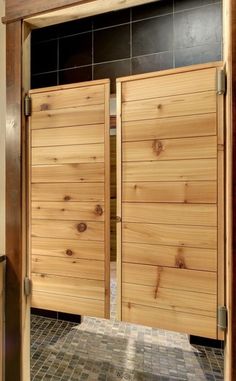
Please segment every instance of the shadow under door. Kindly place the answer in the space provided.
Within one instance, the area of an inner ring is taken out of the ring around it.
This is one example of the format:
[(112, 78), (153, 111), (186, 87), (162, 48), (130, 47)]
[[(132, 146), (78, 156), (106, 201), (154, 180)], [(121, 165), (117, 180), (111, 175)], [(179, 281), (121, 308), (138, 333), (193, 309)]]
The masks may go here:
[(29, 250), (31, 260), (32, 296), (32, 307), (76, 314), (108, 318), (110, 314), (109, 300), (110, 296), (109, 288), (110, 236), (110, 189), (109, 108), (110, 86), (109, 80), (102, 80), (70, 85), (60, 86), (30, 91), (32, 111), (29, 121)]

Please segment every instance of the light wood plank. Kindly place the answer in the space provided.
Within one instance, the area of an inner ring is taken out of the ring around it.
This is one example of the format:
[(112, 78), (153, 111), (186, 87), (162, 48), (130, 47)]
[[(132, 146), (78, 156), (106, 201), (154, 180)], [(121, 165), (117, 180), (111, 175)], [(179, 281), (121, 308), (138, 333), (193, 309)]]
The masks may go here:
[(49, 164), (54, 164), (77, 163), (91, 163), (104, 162), (104, 144), (93, 144), (91, 145), (75, 145), (65, 146), (67, 145), (56, 147), (44, 147), (32, 148), (32, 165)]
[(102, 261), (87, 260), (70, 258), (60, 258), (58, 257), (55, 261), (55, 257), (45, 256), (40, 256), (32, 255), (32, 273), (48, 274), (61, 276), (81, 278), (87, 279), (104, 280), (104, 262)]
[[(60, 185), (52, 183), (39, 184), (35, 183), (36, 184), (32, 184), (32, 201), (61, 201), (84, 202), (88, 201), (95, 202), (100, 202), (104, 201), (104, 183), (60, 183)], [(93, 190), (96, 189), (96, 192)]]
[(189, 225), (213, 226), (217, 226), (217, 209), (216, 205), (186, 204), (180, 204), (136, 203), (123, 203), (122, 210), (123, 222), (130, 222), (153, 223), (166, 224)]
[(210, 113), (208, 114), (200, 114), (196, 117), (195, 115), (163, 118), (161, 119), (156, 119), (138, 120), (126, 122), (122, 122), (122, 140), (125, 141), (153, 140), (158, 139), (179, 138), (188, 137), (203, 136), (216, 135), (216, 113)]
[(217, 188), (216, 181), (203, 181), (195, 182), (143, 182), (123, 183), (122, 194), (124, 202), (143, 202), (180, 203), (202, 203), (200, 204), (209, 203), (213, 204), (216, 203), (216, 192)]
[(191, 314), (180, 312), (165, 310), (166, 309), (155, 308), (139, 305), (123, 303), (122, 308), (122, 320), (128, 322), (135, 324), (140, 324), (156, 328), (160, 328), (172, 331), (183, 332), (183, 333), (216, 339), (216, 319), (212, 317)]
[[(92, 241), (104, 241), (104, 223), (100, 222), (87, 222), (78, 220), (76, 221), (69, 221), (47, 220), (32, 220), (32, 227), (31, 229), (33, 237), (41, 237), (50, 238), (83, 240), (87, 241), (91, 240)], [(85, 231), (81, 232), (78, 230), (81, 223), (87, 225), (87, 229)]]
[(104, 85), (98, 85), (94, 86), (86, 86), (60, 90), (38, 93), (34, 94), (32, 98), (32, 111), (34, 112), (75, 107), (100, 104), (104, 104)]
[(184, 73), (172, 73), (171, 75), (155, 76), (154, 74), (152, 78), (146, 78), (134, 81), (124, 82), (122, 94), (122, 102), (159, 97), (173, 96), (191, 93), (210, 91), (214, 91), (216, 88), (216, 68), (208, 68), (204, 70), (192, 71), (194, 72), (188, 71)]
[(76, 278), (71, 277), (55, 276), (44, 274), (32, 273), (32, 291), (33, 293), (38, 291), (51, 293), (61, 295), (67, 295), (68, 297), (77, 295), (76, 296), (80, 298), (86, 298), (93, 299), (104, 300), (105, 296), (104, 289), (104, 281)]
[(84, 125), (71, 127), (47, 128), (42, 129), (38, 130), (32, 130), (32, 147), (40, 147), (70, 145), (104, 143), (104, 133), (103, 135), (104, 128), (104, 124), (98, 124), (96, 125)]
[(91, 124), (97, 124), (104, 123), (104, 105), (100, 105), (84, 106), (81, 107), (52, 110), (37, 112), (33, 113), (30, 119), (31, 128), (32, 130), (39, 129), (45, 129), (49, 128), (71, 126)]
[(210, 181), (215, 181), (217, 178), (216, 168), (217, 166), (217, 161), (214, 159), (197, 159), (193, 160), (185, 160), (165, 161), (158, 162), (154, 161), (150, 162), (129, 162), (123, 163), (123, 181), (126, 182), (149, 181), (197, 181), (201, 180)]
[(122, 106), (122, 121), (143, 120), (150, 119), (163, 118), (186, 115), (194, 115), (206, 113), (216, 112), (216, 93), (211, 91), (208, 92), (183, 95), (179, 95), (170, 97), (160, 98), (154, 98), (146, 100), (134, 101), (128, 102), (124, 102)]
[(97, 221), (104, 221), (104, 214), (105, 212), (104, 203), (100, 204), (76, 202), (32, 202), (32, 219), (59, 220), (73, 220), (80, 219), (78, 220)]
[(58, 294), (35, 291), (32, 295), (32, 307), (37, 308), (62, 312), (80, 315), (86, 315), (103, 318), (104, 316), (104, 302), (100, 300), (79, 298), (70, 296), (69, 299), (67, 295), (58, 295)]
[(123, 264), (122, 275), (123, 283), (127, 283), (143, 285), (149, 286), (156, 287), (156, 292), (158, 293), (159, 288), (164, 288), (178, 290), (185, 290), (195, 292), (210, 294), (216, 295), (217, 290), (216, 281), (216, 273), (204, 271), (200, 271), (181, 269), (135, 264), (125, 263)]
[(122, 256), (123, 262), (152, 265), (171, 267), (183, 268), (187, 269), (207, 271), (217, 271), (217, 251), (213, 249), (205, 249), (184, 247), (149, 245), (150, 244), (123, 243), (122, 248)]
[(55, 257), (55, 262), (57, 257), (67, 258), (69, 256), (76, 259), (85, 259), (104, 260), (104, 241), (88, 241), (76, 240), (64, 239), (50, 238), (32, 237), (32, 255), (48, 256)]
[(168, 309), (174, 312), (180, 311), (200, 315), (216, 317), (216, 295), (207, 294), (195, 292), (191, 292), (187, 290), (181, 290), (181, 294), (177, 289), (169, 289), (160, 287), (157, 292), (156, 287), (135, 284), (123, 283), (122, 287), (123, 293), (123, 302), (126, 303), (137, 304), (146, 306), (159, 308)]
[(215, 136), (210, 137), (183, 138), (163, 140), (157, 139), (150, 141), (150, 140), (130, 142), (123, 142), (123, 161), (144, 161), (155, 160), (159, 161), (164, 160), (168, 160), (208, 158), (216, 158), (217, 154), (217, 141)]
[(213, 227), (209, 227), (177, 225), (146, 224), (136, 223), (124, 223), (123, 226), (122, 237), (123, 235), (123, 242), (145, 243), (150, 244), (194, 247), (216, 249), (217, 243), (217, 229)]
[(82, 182), (104, 182), (104, 163), (83, 163), (79, 164), (75, 163), (76, 164), (52, 165), (44, 165), (32, 167), (32, 183), (49, 183), (53, 180), (54, 183)]

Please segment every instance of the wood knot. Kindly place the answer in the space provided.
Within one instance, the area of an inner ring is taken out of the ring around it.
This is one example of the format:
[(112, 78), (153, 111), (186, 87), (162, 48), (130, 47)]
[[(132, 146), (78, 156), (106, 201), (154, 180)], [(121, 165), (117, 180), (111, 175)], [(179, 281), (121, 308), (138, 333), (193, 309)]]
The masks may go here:
[(157, 156), (159, 156), (163, 150), (163, 144), (160, 140), (156, 139), (157, 140), (154, 140), (152, 145), (153, 151)]
[(103, 215), (103, 207), (102, 209), (101, 205), (96, 205), (95, 210), (94, 211), (96, 215), (101, 216)]
[(157, 110), (158, 108), (159, 110), (162, 108), (162, 104), (158, 104), (157, 106)]
[(73, 255), (73, 251), (69, 249), (66, 250), (66, 255), (71, 256)]
[(128, 309), (131, 309), (131, 304), (132, 303), (128, 302)]
[(175, 265), (180, 269), (186, 269), (185, 259), (184, 258), (182, 254), (181, 253), (182, 250), (180, 250), (182, 249), (178, 250), (178, 255), (176, 257)]
[(64, 201), (70, 201), (71, 199), (71, 197), (67, 195), (64, 197)]
[(81, 233), (86, 231), (87, 229), (87, 224), (85, 223), (79, 223), (77, 226), (77, 230)]
[(45, 111), (49, 109), (49, 105), (46, 103), (42, 104), (41, 103), (40, 109), (41, 111)]

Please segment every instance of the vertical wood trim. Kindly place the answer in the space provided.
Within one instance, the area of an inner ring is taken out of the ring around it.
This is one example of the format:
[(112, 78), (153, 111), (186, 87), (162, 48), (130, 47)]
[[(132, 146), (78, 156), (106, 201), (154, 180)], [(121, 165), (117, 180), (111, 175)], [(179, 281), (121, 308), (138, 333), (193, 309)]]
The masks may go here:
[(105, 193), (105, 235), (104, 239), (105, 249), (105, 262), (104, 260), (105, 268), (105, 309), (104, 314), (106, 318), (110, 319), (110, 81), (104, 85), (105, 89), (104, 94), (105, 100), (104, 98), (105, 112), (105, 119), (104, 134), (105, 132), (104, 141), (104, 147), (105, 151), (104, 155), (105, 163), (105, 180), (104, 184), (105, 190), (104, 195)]
[[(22, 102), (22, 251), (24, 254), (22, 260), (23, 273), (30, 278), (30, 258), (29, 256), (30, 250), (29, 246), (30, 242), (28, 238), (29, 226), (30, 204), (29, 200), (31, 199), (29, 183), (30, 173), (29, 174), (30, 146), (30, 130), (28, 122), (24, 115), (24, 102)], [(25, 296), (23, 288), (22, 293), (22, 307), (23, 311), (22, 318), (22, 363), (22, 380), (30, 380), (30, 345), (31, 343), (30, 338), (31, 298)], [(31, 32), (27, 24), (23, 22), (22, 33), (22, 40), (23, 54), (22, 63), (23, 61), (22, 70), (22, 100), (30, 89), (30, 60)]]
[(6, 341), (5, 350), (6, 354), (5, 365), (5, 381), (21, 380), (22, 340), (21, 332), (22, 312), (22, 294), (23, 290), (22, 263), (22, 173), (21, 160), (22, 152), (21, 129), (21, 64), (22, 60), (21, 51), (21, 22), (16, 22), (6, 26), (6, 63), (7, 71), (6, 75), (7, 85), (6, 133), (6, 253), (7, 257), (6, 276)]
[(117, 82), (117, 146), (116, 151), (117, 149), (117, 217), (121, 217), (121, 221), (117, 222), (117, 319), (122, 321), (122, 312), (121, 308), (122, 304), (122, 245), (122, 186), (122, 129), (122, 125), (121, 121), (122, 115), (121, 116), (122, 110), (122, 96), (121, 92), (122, 88), (121, 89), (122, 84), (119, 82)]
[[(217, 98), (217, 173), (218, 171), (217, 178), (218, 178), (217, 189), (218, 196), (217, 197), (217, 225), (218, 229), (217, 234), (217, 300), (218, 306), (225, 306), (225, 239), (224, 241), (225, 233), (224, 231), (225, 227), (225, 215), (224, 211), (225, 201), (224, 183), (225, 179), (224, 172), (225, 172), (224, 165), (224, 156), (225, 152), (224, 147), (225, 143), (224, 116), (224, 95), (218, 95)], [(217, 333), (218, 339), (224, 340), (224, 333), (221, 329), (217, 328), (218, 332)]]

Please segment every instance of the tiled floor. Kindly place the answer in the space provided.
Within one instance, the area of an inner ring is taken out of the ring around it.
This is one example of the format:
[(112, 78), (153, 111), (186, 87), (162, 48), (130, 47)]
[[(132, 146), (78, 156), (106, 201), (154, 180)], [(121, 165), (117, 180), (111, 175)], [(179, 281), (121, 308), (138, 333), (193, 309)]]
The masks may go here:
[(207, 380), (212, 381), (223, 380), (223, 351), (199, 346), (191, 346), (186, 335), (118, 322), (114, 319), (116, 287), (114, 278), (112, 284), (112, 317), (110, 321), (86, 317), (80, 325), (32, 315), (31, 342), (31, 380), (36, 381), (46, 380), (61, 381), (119, 381), (136, 381), (183, 380), (200, 381)]

